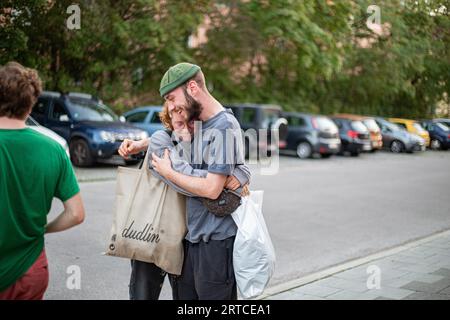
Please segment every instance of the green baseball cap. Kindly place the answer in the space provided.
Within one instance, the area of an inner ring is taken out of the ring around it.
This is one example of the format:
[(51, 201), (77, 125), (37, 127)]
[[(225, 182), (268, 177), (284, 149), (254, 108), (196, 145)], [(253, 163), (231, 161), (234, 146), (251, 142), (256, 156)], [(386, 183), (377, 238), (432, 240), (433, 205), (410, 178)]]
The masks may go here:
[(161, 96), (163, 97), (171, 91), (175, 89), (181, 85), (194, 76), (197, 72), (202, 69), (197, 65), (184, 62), (183, 63), (179, 63), (169, 68), (166, 72), (162, 78), (159, 91)]

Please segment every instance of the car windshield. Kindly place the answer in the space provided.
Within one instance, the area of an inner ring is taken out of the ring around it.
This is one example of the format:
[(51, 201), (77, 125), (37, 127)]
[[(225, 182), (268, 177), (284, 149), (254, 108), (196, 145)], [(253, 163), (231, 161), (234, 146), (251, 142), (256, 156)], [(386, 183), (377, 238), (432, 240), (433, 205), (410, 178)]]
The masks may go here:
[(365, 125), (360, 121), (352, 121), (351, 125), (353, 129), (359, 132), (368, 132), (368, 131)]
[(401, 127), (397, 125), (390, 122), (384, 120), (380, 120), (380, 123), (382, 127), (389, 129), (393, 131), (396, 131), (401, 130)]
[(449, 128), (450, 128), (450, 120), (449, 122), (445, 121), (441, 121), (443, 122), (436, 122), (438, 123)]
[(446, 124), (441, 123), (439, 122), (440, 123), (435, 123), (436, 126), (440, 128), (444, 131), (450, 131), (450, 127)]
[(413, 123), (413, 127), (416, 129), (417, 133), (421, 134), (426, 132), (422, 126), (418, 123)]
[(70, 105), (69, 109), (74, 119), (80, 121), (108, 121), (106, 122), (118, 121), (118, 116), (104, 104), (98, 103), (91, 100), (85, 99), (78, 99), (70, 98)]
[(406, 126), (395, 123), (392, 125), (397, 128), (397, 130), (407, 131), (407, 130)]
[(334, 122), (333, 122), (329, 119), (325, 117), (317, 117), (316, 119), (319, 130), (324, 131), (328, 131), (332, 133), (337, 133), (338, 131), (338, 129)]
[(280, 111), (276, 109), (273, 109), (263, 108), (263, 118), (262, 127), (264, 128), (268, 128), (270, 124), (271, 125), (274, 124), (280, 117)]
[(380, 130), (378, 126), (375, 121), (376, 120), (370, 119), (365, 119), (364, 121), (363, 119), (363, 124), (371, 131), (375, 132), (379, 132)]

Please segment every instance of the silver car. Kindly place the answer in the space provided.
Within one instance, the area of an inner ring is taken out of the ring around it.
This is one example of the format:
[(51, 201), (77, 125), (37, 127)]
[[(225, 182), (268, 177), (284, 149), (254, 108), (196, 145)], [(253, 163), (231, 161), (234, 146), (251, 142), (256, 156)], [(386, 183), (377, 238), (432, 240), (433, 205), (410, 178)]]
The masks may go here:
[(30, 116), (29, 116), (26, 121), (26, 125), (30, 128), (54, 140), (60, 144), (64, 149), (69, 157), (70, 158), (69, 148), (67, 143), (66, 140), (51, 130), (44, 127), (40, 125)]
[(376, 117), (375, 120), (378, 126), (380, 127), (383, 141), (383, 148), (388, 149), (392, 152), (396, 153), (405, 152), (411, 153), (415, 151), (425, 151), (425, 141), (420, 137), (416, 135), (410, 133), (405, 130), (381, 117)]

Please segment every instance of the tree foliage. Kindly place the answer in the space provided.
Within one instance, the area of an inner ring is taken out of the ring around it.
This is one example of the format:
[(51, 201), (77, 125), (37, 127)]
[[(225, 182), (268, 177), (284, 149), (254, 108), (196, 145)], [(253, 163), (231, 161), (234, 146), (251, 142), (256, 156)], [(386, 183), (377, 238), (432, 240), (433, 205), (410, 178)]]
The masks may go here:
[[(361, 0), (244, 0), (215, 1), (207, 0), (142, 0), (134, 1), (116, 0), (57, 0), (7, 0), (0, 3), (0, 64), (15, 60), (39, 70), (48, 90), (81, 91), (97, 94), (121, 112), (138, 104), (162, 103), (158, 91), (160, 78), (168, 67), (180, 61), (189, 61), (200, 64), (207, 77), (208, 86), (222, 102), (278, 103), (286, 109), (322, 113), (348, 112), (417, 118), (433, 116), (439, 103), (449, 106), (450, 66), (450, 22), (448, 14), (449, 1), (427, 0), (382, 0), (375, 3), (380, 9), (381, 27), (377, 30), (367, 27), (366, 22), (370, 15), (366, 10), (373, 1)], [(69, 30), (65, 24), (71, 13), (66, 12), (68, 6), (76, 2), (81, 10), (81, 29)], [(195, 37), (202, 29), (205, 36)]]

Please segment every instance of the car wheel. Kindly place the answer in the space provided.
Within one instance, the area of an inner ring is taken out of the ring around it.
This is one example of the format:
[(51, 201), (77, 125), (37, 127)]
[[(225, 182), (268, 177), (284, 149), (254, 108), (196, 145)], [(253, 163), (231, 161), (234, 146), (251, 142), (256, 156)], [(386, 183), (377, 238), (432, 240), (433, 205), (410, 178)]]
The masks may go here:
[(358, 152), (352, 152), (349, 154), (353, 157), (355, 157), (359, 156), (360, 153)]
[(89, 166), (93, 164), (94, 160), (91, 153), (89, 149), (89, 147), (86, 141), (82, 139), (75, 139), (77, 140), (72, 140), (70, 143), (70, 154), (72, 162), (75, 166), (82, 167)]
[(395, 140), (391, 143), (390, 148), (391, 152), (395, 153), (399, 153), (403, 152), (404, 148), (404, 144), (401, 141)]
[(312, 149), (311, 145), (307, 142), (300, 142), (297, 146), (297, 156), (301, 159), (306, 159), (311, 157), (312, 155)]
[(430, 143), (430, 148), (433, 150), (440, 150), (442, 149), (442, 145), (440, 141), (436, 139), (432, 139)]

